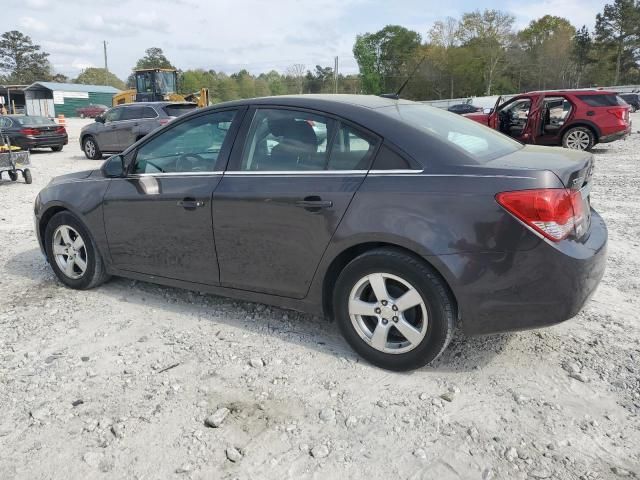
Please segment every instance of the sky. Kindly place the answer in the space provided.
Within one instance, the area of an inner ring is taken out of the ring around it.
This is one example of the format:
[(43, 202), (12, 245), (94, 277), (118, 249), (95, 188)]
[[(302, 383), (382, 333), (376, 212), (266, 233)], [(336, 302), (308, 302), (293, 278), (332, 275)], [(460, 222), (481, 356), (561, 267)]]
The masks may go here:
[(0, 12), (5, 30), (16, 29), (28, 35), (48, 53), (55, 72), (74, 78), (86, 67), (104, 67), (103, 40), (107, 41), (108, 69), (124, 80), (147, 47), (160, 47), (176, 67), (182, 69), (201, 68), (232, 73), (244, 68), (253, 73), (265, 72), (273, 69), (283, 73), (291, 64), (302, 64), (312, 70), (316, 64), (333, 67), (335, 55), (339, 57), (339, 70), (344, 74), (358, 72), (352, 49), (356, 35), (376, 31), (389, 24), (397, 24), (417, 31), (425, 40), (433, 22), (449, 16), (458, 18), (465, 12), (495, 8), (509, 12), (516, 17), (515, 28), (523, 28), (532, 20), (547, 14), (562, 16), (568, 19), (577, 27), (585, 25), (591, 30), (595, 22), (595, 15), (603, 9), (606, 0), (437, 0), (120, 0), (116, 2), (105, 0), (3, 0)]

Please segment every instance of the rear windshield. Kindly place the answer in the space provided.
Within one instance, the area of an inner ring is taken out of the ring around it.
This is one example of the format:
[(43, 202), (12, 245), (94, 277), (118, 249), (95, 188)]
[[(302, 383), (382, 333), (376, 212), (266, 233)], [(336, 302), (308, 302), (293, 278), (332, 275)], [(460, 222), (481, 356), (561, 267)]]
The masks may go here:
[(54, 121), (46, 117), (38, 116), (25, 116), (23, 117), (14, 117), (12, 118), (20, 124), (20, 125), (27, 126), (50, 125), (55, 123)]
[(618, 96), (614, 94), (597, 94), (595, 95), (577, 95), (577, 97), (588, 105), (594, 107), (599, 107), (622, 106), (627, 104)]
[(480, 163), (486, 162), (521, 149), (522, 144), (496, 131), (464, 117), (436, 108), (418, 104), (400, 104), (395, 106), (385, 107), (376, 109), (380, 112), (398, 119), (411, 126), (419, 128), (458, 149)]
[(194, 104), (174, 104), (172, 105), (168, 105), (164, 107), (164, 110), (168, 116), (177, 117), (189, 112), (198, 107)]

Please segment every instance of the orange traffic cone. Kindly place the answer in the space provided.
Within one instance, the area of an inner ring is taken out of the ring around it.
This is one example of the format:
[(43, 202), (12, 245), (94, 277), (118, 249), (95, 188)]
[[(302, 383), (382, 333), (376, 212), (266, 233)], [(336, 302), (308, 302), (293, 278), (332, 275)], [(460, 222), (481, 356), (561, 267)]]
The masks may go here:
[(58, 117), (58, 124), (63, 126), (67, 124), (66, 123), (65, 116), (63, 114), (59, 114)]

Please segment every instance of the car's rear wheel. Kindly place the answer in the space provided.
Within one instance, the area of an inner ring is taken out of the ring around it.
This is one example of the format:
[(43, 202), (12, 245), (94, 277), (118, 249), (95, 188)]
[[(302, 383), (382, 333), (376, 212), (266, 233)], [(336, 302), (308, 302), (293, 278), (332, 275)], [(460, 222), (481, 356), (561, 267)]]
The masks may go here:
[(562, 144), (565, 148), (581, 150), (588, 150), (592, 148), (595, 142), (594, 134), (589, 128), (583, 127), (572, 127), (563, 136)]
[(53, 152), (59, 152), (63, 150), (63, 146), (61, 145), (57, 146), (50, 147)]
[(85, 156), (89, 159), (102, 159), (102, 154), (95, 139), (91, 136), (87, 136), (83, 141), (83, 149)]
[(432, 268), (422, 261), (401, 251), (389, 248), (368, 251), (352, 260), (341, 272), (335, 285), (333, 298), (334, 314), (342, 333), (351, 346), (368, 361), (380, 367), (392, 370), (407, 370), (420, 367), (436, 359), (446, 348), (451, 339), (454, 330), (455, 304), (447, 288)]
[(54, 215), (50, 220), (45, 229), (45, 247), (49, 261), (57, 277), (66, 285), (75, 289), (90, 289), (104, 282), (108, 277), (105, 270), (103, 261), (88, 230), (75, 216), (68, 212), (61, 212)]

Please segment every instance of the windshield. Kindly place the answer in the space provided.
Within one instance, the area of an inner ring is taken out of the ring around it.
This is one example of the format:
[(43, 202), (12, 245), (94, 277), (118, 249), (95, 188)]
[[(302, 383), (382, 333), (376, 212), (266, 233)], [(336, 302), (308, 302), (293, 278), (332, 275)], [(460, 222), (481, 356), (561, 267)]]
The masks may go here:
[(136, 77), (136, 83), (137, 91), (143, 93), (151, 93), (153, 92), (163, 94), (172, 93), (176, 93), (175, 72), (171, 71), (146, 71), (144, 72), (137, 72)]
[(399, 104), (394, 106), (379, 108), (378, 111), (402, 121), (407, 124), (420, 129), (448, 143), (453, 147), (461, 150), (478, 162), (483, 163), (515, 151), (523, 147), (520, 143), (496, 131), (482, 125), (474, 121), (440, 109), (419, 104)]
[(13, 117), (20, 125), (27, 126), (50, 125), (55, 124), (55, 122), (48, 118), (40, 116), (25, 116), (23, 117)]

